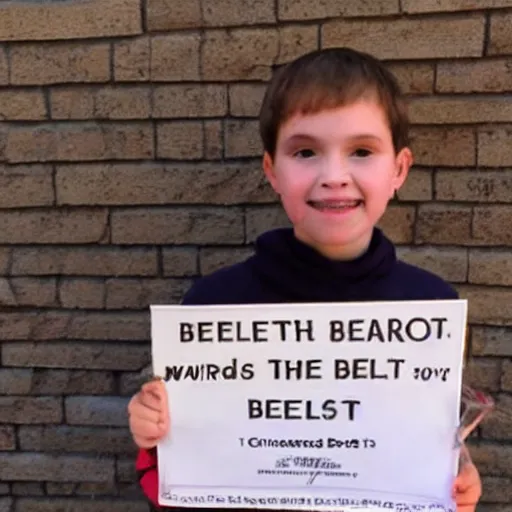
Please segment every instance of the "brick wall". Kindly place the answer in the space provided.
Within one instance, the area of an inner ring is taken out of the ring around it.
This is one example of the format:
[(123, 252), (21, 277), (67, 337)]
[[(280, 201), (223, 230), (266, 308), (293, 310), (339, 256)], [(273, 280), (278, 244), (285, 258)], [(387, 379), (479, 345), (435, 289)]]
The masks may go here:
[[(405, 259), (440, 273), (470, 299), (471, 381), (495, 394), (503, 408), (512, 409), (512, 118), (512, 10), (511, 0), (115, 0), (12, 1), (0, 3), (0, 288), (0, 512), (140, 512), (148, 510), (134, 484), (133, 449), (126, 426), (126, 402), (139, 385), (138, 372), (149, 360), (149, 303), (177, 302), (194, 277), (247, 256), (258, 233), (286, 221), (261, 175), (256, 114), (271, 67), (315, 48), (346, 44), (386, 58), (411, 98), (412, 136), (417, 165), (406, 187), (382, 223)], [(484, 478), (483, 511), (500, 512), (512, 511), (512, 414), (501, 414), (483, 426), (473, 453)]]

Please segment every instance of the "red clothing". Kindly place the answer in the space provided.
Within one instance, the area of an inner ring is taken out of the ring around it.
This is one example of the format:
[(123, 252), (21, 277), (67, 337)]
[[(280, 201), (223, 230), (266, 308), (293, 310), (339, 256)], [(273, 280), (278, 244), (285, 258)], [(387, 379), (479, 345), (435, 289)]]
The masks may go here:
[(146, 450), (140, 449), (138, 455), (136, 462), (136, 469), (139, 474), (139, 480), (141, 488), (146, 496), (155, 507), (159, 507), (158, 500), (158, 471), (156, 449)]

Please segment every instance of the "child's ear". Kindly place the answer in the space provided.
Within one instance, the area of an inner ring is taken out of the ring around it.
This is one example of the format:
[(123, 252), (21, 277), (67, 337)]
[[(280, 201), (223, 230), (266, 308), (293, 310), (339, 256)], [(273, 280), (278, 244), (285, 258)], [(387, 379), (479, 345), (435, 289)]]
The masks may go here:
[(406, 147), (401, 150), (398, 154), (396, 158), (396, 171), (393, 180), (393, 185), (394, 191), (398, 191), (402, 186), (406, 180), (410, 169), (413, 163), (413, 157), (412, 153), (410, 149)]
[(266, 176), (269, 182), (276, 193), (279, 194), (277, 179), (275, 174), (273, 158), (268, 152), (265, 152), (263, 156), (263, 169)]

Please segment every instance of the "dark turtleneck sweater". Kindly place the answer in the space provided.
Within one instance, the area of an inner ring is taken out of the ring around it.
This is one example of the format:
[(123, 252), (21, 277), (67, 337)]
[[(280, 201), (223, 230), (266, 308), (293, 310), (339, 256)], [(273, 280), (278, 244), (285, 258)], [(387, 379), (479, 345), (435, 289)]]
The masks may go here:
[[(334, 261), (328, 259), (296, 238), (291, 227), (267, 232), (257, 239), (254, 255), (242, 262), (217, 271), (197, 281), (184, 297), (183, 305), (217, 305), (281, 303), (425, 300), (457, 299), (457, 292), (438, 276), (397, 259), (394, 246), (379, 229), (375, 229), (368, 249), (363, 255), (352, 261)], [(146, 495), (154, 505), (157, 499), (158, 479), (155, 450), (147, 451), (141, 449), (137, 462), (141, 486)], [(186, 508), (186, 512), (192, 512), (197, 509)]]

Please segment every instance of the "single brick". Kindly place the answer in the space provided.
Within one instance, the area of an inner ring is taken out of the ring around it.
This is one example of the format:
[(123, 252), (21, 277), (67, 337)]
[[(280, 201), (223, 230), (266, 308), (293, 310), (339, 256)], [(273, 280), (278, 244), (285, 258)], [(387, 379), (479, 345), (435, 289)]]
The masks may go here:
[(512, 213), (512, 205), (494, 205), (490, 206), (474, 207), (473, 226), (473, 235), (479, 244), (494, 245), (512, 245), (512, 224), (510, 220)]
[(152, 81), (194, 81), (199, 79), (199, 61), (200, 39), (199, 34), (187, 34), (175, 33), (155, 36), (151, 39), (150, 66), (150, 76)]
[[(8, 281), (4, 279), (0, 278), (0, 301), (3, 305), (20, 306), (49, 307), (57, 307), (56, 284), (55, 279), (47, 278), (37, 278), (19, 277), (17, 278), (12, 278)], [(6, 290), (4, 285), (8, 282), (8, 289)]]
[(35, 340), (42, 339), (61, 339), (66, 337), (67, 324), (70, 318), (70, 314), (66, 312), (43, 312), (41, 311), (37, 313), (33, 312), (10, 312), (0, 313), (0, 336), (3, 341), (12, 340), (22, 340), (31, 339)]
[(512, 328), (502, 327), (480, 326), (476, 326), (471, 328), (471, 335), (472, 351), (474, 355), (485, 356), (512, 357)]
[(464, 367), (464, 381), (469, 385), (475, 389), (490, 392), (497, 392), (500, 388), (501, 372), (502, 364), (500, 360), (483, 358), (472, 358), (468, 364)]
[(150, 38), (145, 36), (139, 38), (115, 41), (113, 45), (114, 73), (114, 79), (117, 81), (124, 81), (128, 82), (137, 81), (148, 81), (150, 77)]
[(504, 325), (512, 324), (512, 309), (509, 307), (512, 302), (512, 288), (494, 288), (478, 286), (461, 285), (458, 288), (461, 298), (468, 300), (468, 315), (470, 323), (498, 325)]
[(427, 201), (432, 199), (433, 195), (433, 183), (432, 172), (428, 169), (412, 168), (408, 176), (406, 181), (400, 190), (397, 191), (397, 196), (400, 201)]
[(446, 280), (450, 282), (466, 282), (468, 269), (468, 257), (466, 249), (460, 248), (455, 249), (439, 247), (401, 247), (397, 249), (397, 254), (399, 258), (406, 262), (434, 273)]
[(461, 11), (479, 9), (507, 7), (511, 6), (509, 0), (479, 0), (476, 4), (474, 0), (423, 0), (419, 2), (416, 0), (402, 0), (402, 11), (409, 13), (436, 12), (453, 11)]
[(347, 41), (358, 50), (371, 53), (382, 59), (398, 60), (403, 59), (431, 59), (457, 57), (481, 57), (484, 43), (485, 17), (483, 13), (469, 15), (454, 15), (444, 18), (410, 18), (393, 20), (392, 24), (389, 20), (355, 21), (341, 19), (326, 22), (322, 28), (322, 46), (326, 48), (345, 45)]
[(276, 64), (280, 64), (289, 62), (299, 57), (304, 54), (318, 49), (319, 45), (318, 26), (293, 26), (284, 26), (279, 28), (279, 52), (276, 60)]
[[(512, 14), (510, 11), (502, 12), (497, 11), (490, 14), (490, 37), (488, 45), (488, 55), (505, 54), (512, 54), (512, 41), (510, 37), (510, 28), (512, 24)], [(510, 7), (510, 2), (508, 2), (506, 7)]]
[(49, 206), (53, 204), (54, 200), (54, 192), (52, 180), (52, 168), (48, 166), (35, 165), (27, 166), (0, 166), (0, 208), (7, 208), (31, 207), (40, 206)]
[(475, 151), (476, 139), (474, 131), (471, 128), (461, 127), (454, 128), (450, 127), (413, 127), (410, 132), (411, 143), (410, 144), (416, 165), (433, 166), (447, 166), (460, 167), (476, 165), (476, 155)]
[(503, 126), (485, 127), (478, 130), (478, 165), (491, 167), (512, 166), (512, 125), (501, 125)]
[[(12, 510), (13, 504), (14, 502), (12, 498), (8, 497), (6, 498), (0, 498), (0, 512), (11, 512)], [(0, 488), (1, 487), (5, 484), (0, 484)]]
[(44, 488), (42, 483), (32, 482), (13, 482), (11, 488), (13, 496), (44, 496)]
[[(43, 93), (39, 90), (0, 90), (0, 119), (7, 121), (31, 121), (44, 120), (47, 116), (46, 108)], [(0, 8), (0, 21), (1, 19), (1, 6)]]
[(105, 306), (105, 281), (96, 279), (65, 279), (60, 282), (59, 291), (60, 302), (63, 308), (70, 309), (103, 309)]
[(492, 202), (512, 202), (512, 170), (479, 172), (474, 170), (463, 171), (461, 170), (444, 170), (437, 173), (435, 177), (436, 187), (436, 199), (440, 200), (481, 202), (485, 203)]
[[(502, 503), (505, 508), (502, 507), (502, 512), (506, 510), (508, 504), (512, 503), (512, 478), (505, 478), (482, 476), (482, 492), (481, 503)], [(500, 510), (496, 505), (496, 512)], [(509, 430), (512, 426), (509, 424)]]
[(275, 23), (276, 19), (274, 9), (274, 0), (202, 0), (202, 15), (205, 26), (223, 26), (246, 25), (271, 23)]
[(171, 247), (171, 248), (162, 248), (162, 258), (163, 272), (164, 276), (173, 277), (186, 277), (198, 275), (198, 252), (197, 248), (189, 247)]
[(16, 449), (16, 440), (15, 431), (12, 426), (4, 425), (0, 425), (0, 451), (10, 451)]
[(207, 275), (221, 268), (235, 264), (239, 262), (243, 261), (253, 254), (253, 249), (249, 248), (242, 247), (229, 249), (219, 248), (202, 248), (199, 255), (200, 273), (203, 275)]
[(230, 158), (247, 157), (256, 157), (262, 155), (263, 151), (259, 133), (259, 125), (258, 121), (252, 120), (235, 120), (227, 120), (225, 126), (225, 145), (226, 157)]
[(436, 244), (467, 244), (472, 241), (471, 234), (471, 230), (472, 212), (470, 207), (453, 205), (434, 204), (425, 204), (420, 206), (418, 212), (416, 231), (416, 240), (419, 243)]
[(108, 9), (105, 9), (102, 0), (89, 0), (85, 2), (56, 2), (42, 5), (35, 3), (4, 2), (0, 6), (0, 40), (11, 41), (72, 39), (129, 35), (141, 33), (141, 14), (138, 0), (109, 0)]
[(169, 122), (162, 122), (157, 125), (157, 158), (163, 158), (185, 160), (194, 160), (203, 158), (204, 154), (204, 134), (203, 123), (200, 121), (173, 121)]
[(128, 483), (137, 482), (137, 473), (132, 459), (128, 459), (118, 458), (116, 465), (116, 470), (117, 478), (119, 482)]
[(204, 123), (204, 137), (205, 139), (204, 158), (208, 160), (218, 160), (222, 159), (224, 150), (224, 138), (223, 140), (224, 130), (222, 121), (205, 120)]
[(65, 397), (65, 411), (66, 421), (68, 425), (119, 426), (123, 427), (128, 425), (128, 412), (127, 414), (128, 399), (124, 397), (106, 397), (81, 396), (77, 397)]
[(489, 476), (508, 477), (512, 476), (512, 446), (507, 446), (485, 443), (478, 444), (480, 445), (471, 446), (470, 451), (473, 461), (481, 474)]
[(104, 205), (191, 204), (229, 204), (272, 201), (274, 195), (267, 183), (259, 162), (235, 163), (197, 164), (164, 165), (156, 163), (138, 165), (102, 164), (63, 166), (58, 168), (55, 179), (58, 203), (68, 205), (100, 204)]
[(469, 276), (468, 280), (470, 283), (506, 286), (512, 286), (512, 250), (480, 249), (471, 249), (469, 257)]
[[(52, 397), (32, 397), (8, 396), (10, 397), (0, 396), (0, 423), (27, 424), (61, 423), (63, 416), (62, 406), (60, 398)], [(18, 478), (10, 478), (15, 481)], [(0, 467), (4, 465), (0, 462)], [(5, 479), (0, 477), (0, 481)]]
[(98, 87), (83, 87), (61, 88), (52, 90), (50, 97), (52, 119), (63, 120), (111, 119), (115, 120), (122, 119), (146, 119), (150, 117), (150, 89), (143, 86), (102, 86)]
[(19, 395), (28, 394), (30, 391), (32, 383), (33, 370), (8, 368), (0, 369), (0, 395)]
[(62, 244), (101, 242), (104, 238), (107, 225), (107, 212), (103, 209), (59, 210), (54, 208), (53, 210), (37, 211), (33, 210), (27, 211), (4, 211), (0, 217), (0, 243)]
[(202, 79), (215, 81), (248, 80), (265, 80), (271, 77), (271, 67), (277, 58), (279, 50), (279, 32), (273, 28), (263, 28), (261, 29), (235, 29), (230, 31), (218, 30), (206, 32), (202, 47), (201, 58)]
[(95, 499), (74, 497), (72, 498), (21, 498), (16, 501), (16, 507), (15, 512), (55, 512), (55, 510), (69, 512), (150, 512), (147, 500), (136, 501), (119, 498), (115, 498), (109, 499), (105, 498), (101, 499)]
[(37, 481), (46, 481), (50, 479), (55, 482), (83, 481), (100, 482), (114, 480), (114, 460), (102, 458), (102, 459), (81, 456), (38, 454), (40, 453), (8, 453), (0, 455), (0, 480)]
[(114, 391), (114, 377), (112, 373), (96, 371), (44, 370), (40, 368), (33, 371), (31, 382), (30, 393), (36, 395), (49, 395), (80, 394), (99, 395), (112, 394)]
[(144, 376), (141, 375), (141, 372), (124, 372), (119, 375), (119, 394), (122, 396), (127, 396), (131, 397), (139, 391), (141, 387), (147, 380)]
[(402, 90), (406, 94), (421, 94), (433, 92), (434, 82), (434, 67), (432, 64), (418, 63), (407, 63), (392, 61), (387, 64), (387, 68), (391, 71), (396, 78)]
[[(503, 363), (503, 370), (501, 382), (501, 390), (508, 392), (512, 392), (512, 362), (509, 360), (505, 360)], [(512, 418), (509, 414), (509, 423)], [(510, 408), (504, 408), (504, 410), (510, 410)], [(510, 402), (510, 397), (508, 399)], [(510, 432), (510, 429), (507, 431)]]
[(412, 123), (419, 124), (468, 124), (498, 122), (508, 122), (512, 121), (512, 104), (506, 97), (486, 96), (470, 96), (462, 98), (450, 97), (430, 96), (432, 97), (413, 98), (409, 103), (409, 114)]
[(115, 159), (146, 159), (153, 156), (153, 130), (151, 125), (147, 123), (122, 123), (102, 124), (90, 122), (74, 124), (46, 124), (35, 127), (18, 127), (11, 129), (8, 133), (5, 153), (7, 161), (11, 163), (26, 162), (106, 160)]
[(83, 82), (107, 82), (110, 78), (109, 56), (111, 47), (105, 43), (37, 43), (35, 44), (21, 44), (13, 47), (10, 54), (11, 70), (11, 84), (16, 85), (40, 85), (60, 83)]
[(283, 208), (279, 205), (273, 205), (271, 206), (264, 206), (256, 207), (252, 206), (247, 208), (245, 217), (246, 227), (246, 243), (253, 243), (260, 235), (269, 230), (284, 227), (290, 227), (290, 222)]
[(235, 244), (243, 242), (243, 214), (239, 208), (195, 208), (177, 207), (148, 210), (144, 209), (120, 209), (112, 212), (111, 221), (113, 243), (118, 244)]
[(390, 205), (387, 209), (385, 214), (379, 222), (378, 225), (395, 244), (401, 244), (412, 243), (414, 235), (414, 228), (416, 213), (415, 207), (398, 205)]
[(262, 84), (238, 83), (240, 84), (230, 84), (229, 89), (229, 112), (231, 116), (238, 117), (256, 117), (258, 116), (266, 89), (266, 85)]
[[(15, 275), (53, 275), (126, 276), (148, 276), (157, 274), (157, 254), (156, 249), (140, 248), (105, 247), (98, 246), (94, 247), (42, 247), (38, 248), (26, 247), (17, 247), (13, 249), (11, 273)], [(6, 255), (0, 251), (0, 271), (5, 271), (7, 259)]]
[(512, 427), (512, 416), (510, 413), (512, 405), (512, 396), (501, 394), (495, 398), (495, 408), (482, 424), (481, 429), (483, 438), (488, 439), (504, 441), (508, 441), (510, 438), (510, 434)]
[(488, 60), (484, 58), (483, 59), (467, 61), (446, 61), (437, 63), (436, 86), (436, 91), (443, 93), (469, 93), (476, 92), (487, 93), (512, 91), (512, 80), (511, 63), (509, 59), (498, 59)]
[[(26, 342), (4, 343), (2, 347), (2, 360), (7, 366), (22, 367), (70, 368), (83, 369), (88, 371), (99, 370), (132, 371), (142, 369), (150, 361), (150, 348), (146, 345), (139, 344), (109, 343), (102, 342), (98, 343), (65, 341), (65, 343), (48, 341), (43, 343)], [(80, 372), (72, 372), (69, 376), (78, 375), (87, 375)]]
[(397, 13), (400, 11), (399, 2), (396, 0), (374, 0), (370, 1), (352, 0), (346, 0), (342, 2), (335, 0), (327, 0), (320, 2), (311, 2), (307, 0), (279, 0), (279, 4), (278, 16), (280, 20), (308, 20), (313, 19), (336, 18), (358, 17), (365, 16), (377, 16)]
[(149, 31), (163, 31), (187, 28), (197, 28), (202, 26), (201, 0), (188, 0), (185, 2), (177, 2), (166, 0), (147, 0), (146, 5), (147, 26)]
[(5, 47), (0, 46), (0, 85), (7, 85), (9, 82), (9, 68), (6, 51)]

